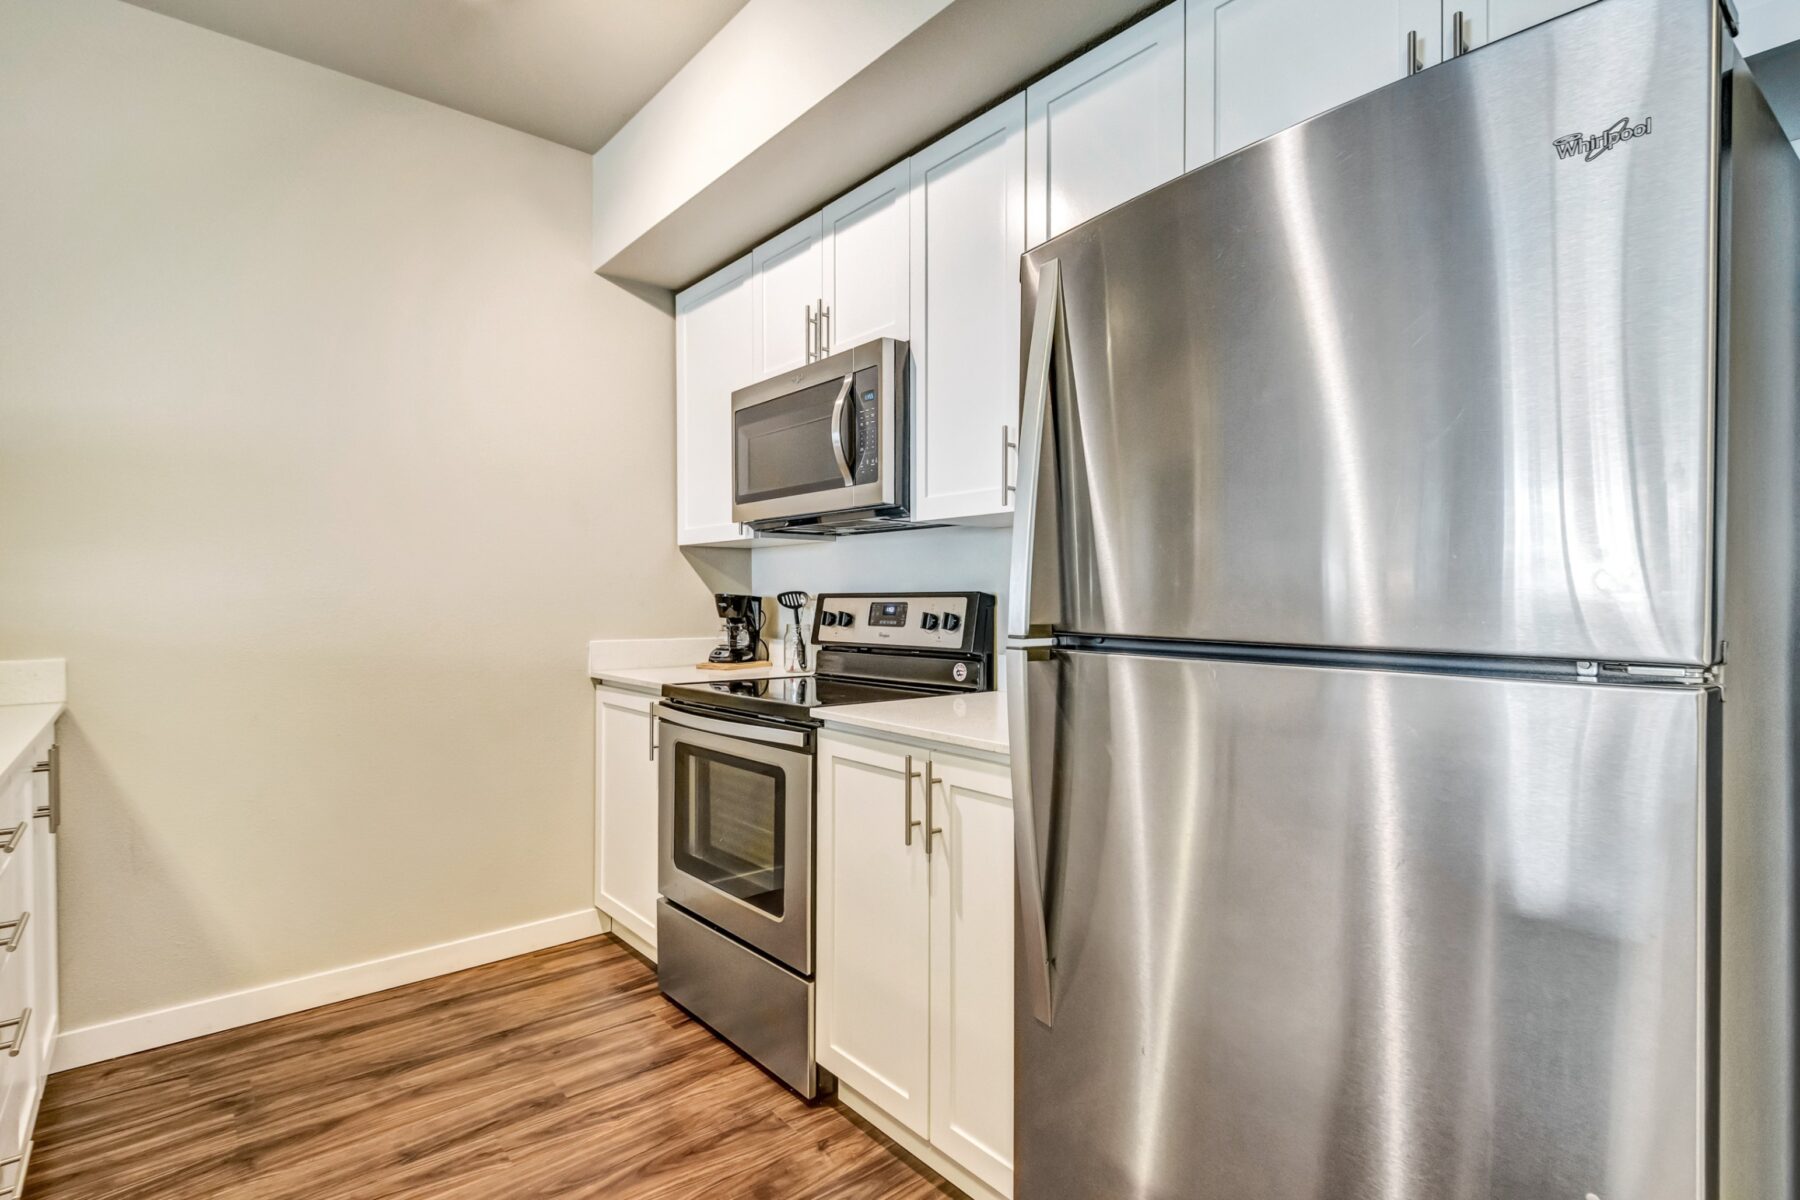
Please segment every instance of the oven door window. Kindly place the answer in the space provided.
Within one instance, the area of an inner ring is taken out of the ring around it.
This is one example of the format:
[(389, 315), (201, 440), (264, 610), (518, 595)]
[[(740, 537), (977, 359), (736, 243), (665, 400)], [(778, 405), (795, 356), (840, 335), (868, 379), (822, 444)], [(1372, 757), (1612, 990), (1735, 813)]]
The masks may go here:
[(706, 747), (677, 742), (672, 837), (673, 864), (680, 871), (779, 919), (784, 916), (784, 854), (786, 779), (780, 768)]
[[(737, 411), (734, 415), (734, 482), (737, 503), (747, 503), (809, 493), (826, 492), (847, 487), (832, 442), (832, 418), (837, 399), (844, 390), (844, 380), (840, 377)], [(846, 396), (840, 443), (854, 474), (857, 453), (853, 396)]]

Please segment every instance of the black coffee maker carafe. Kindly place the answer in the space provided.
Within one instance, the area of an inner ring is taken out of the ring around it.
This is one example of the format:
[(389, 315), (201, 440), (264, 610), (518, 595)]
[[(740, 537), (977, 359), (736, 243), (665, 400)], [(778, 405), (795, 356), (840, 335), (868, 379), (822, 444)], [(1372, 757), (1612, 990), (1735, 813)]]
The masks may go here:
[(715, 595), (717, 611), (721, 619), (721, 644), (709, 652), (709, 661), (715, 663), (740, 663), (754, 661), (758, 658), (764, 619), (760, 597), (756, 596), (720, 593)]

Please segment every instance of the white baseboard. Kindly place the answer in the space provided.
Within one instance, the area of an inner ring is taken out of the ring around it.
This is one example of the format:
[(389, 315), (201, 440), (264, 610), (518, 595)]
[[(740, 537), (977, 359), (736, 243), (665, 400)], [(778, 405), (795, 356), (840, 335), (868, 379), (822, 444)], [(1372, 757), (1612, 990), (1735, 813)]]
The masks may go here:
[(577, 940), (603, 932), (599, 912), (591, 907), (560, 915), (325, 971), (61, 1032), (56, 1041), (51, 1070), (58, 1072), (310, 1009)]

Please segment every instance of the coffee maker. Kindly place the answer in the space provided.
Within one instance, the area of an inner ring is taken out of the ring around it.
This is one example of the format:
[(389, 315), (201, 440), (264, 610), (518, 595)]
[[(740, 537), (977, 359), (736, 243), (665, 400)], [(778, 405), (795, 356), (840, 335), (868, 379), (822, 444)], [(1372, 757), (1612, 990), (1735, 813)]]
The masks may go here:
[(758, 659), (764, 618), (760, 597), (756, 596), (720, 593), (715, 595), (717, 612), (721, 619), (721, 644), (709, 652), (709, 662), (727, 664), (751, 662)]

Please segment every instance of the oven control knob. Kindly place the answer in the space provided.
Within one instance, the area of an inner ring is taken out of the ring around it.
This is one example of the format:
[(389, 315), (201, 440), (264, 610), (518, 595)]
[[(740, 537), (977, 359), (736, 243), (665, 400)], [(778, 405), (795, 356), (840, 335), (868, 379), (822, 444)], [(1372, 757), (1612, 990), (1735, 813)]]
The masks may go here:
[(928, 631), (936, 630), (940, 624), (940, 620), (937, 614), (931, 613), (926, 613), (922, 615), (921, 622), (922, 628)]
[(828, 627), (835, 626), (838, 622), (838, 616), (835, 612), (829, 611), (821, 611), (819, 615), (821, 624)]
[(846, 611), (840, 611), (835, 614), (836, 618), (836, 623), (841, 627), (848, 627), (852, 625), (854, 621), (853, 613)]
[(959, 630), (962, 622), (961, 617), (954, 613), (945, 613), (942, 618), (942, 624), (944, 629), (949, 632), (954, 632)]

